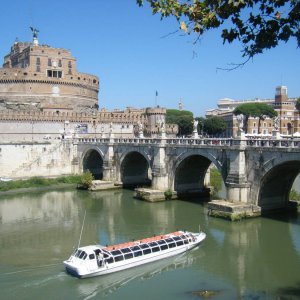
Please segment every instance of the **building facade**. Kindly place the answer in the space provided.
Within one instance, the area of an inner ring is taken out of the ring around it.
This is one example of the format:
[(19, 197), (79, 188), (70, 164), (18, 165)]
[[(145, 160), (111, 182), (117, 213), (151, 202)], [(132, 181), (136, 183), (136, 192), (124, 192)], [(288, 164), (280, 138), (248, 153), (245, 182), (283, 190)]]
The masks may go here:
[[(240, 105), (247, 103), (264, 103), (272, 106), (278, 115), (278, 127), (277, 129), (281, 135), (300, 135), (300, 116), (299, 112), (296, 108), (296, 104), (297, 98), (288, 98), (288, 90), (286, 86), (277, 86), (274, 99), (265, 99), (243, 100), (221, 99), (218, 103), (218, 108), (206, 111), (206, 117), (215, 116), (223, 117), (227, 125), (227, 129), (223, 136), (226, 137), (233, 137), (237, 136), (238, 124), (237, 118), (233, 113), (234, 109)], [(246, 134), (256, 136), (256, 135), (267, 136), (271, 136), (274, 129), (274, 120), (267, 117), (262, 120), (254, 117), (250, 117), (245, 127), (247, 130)]]

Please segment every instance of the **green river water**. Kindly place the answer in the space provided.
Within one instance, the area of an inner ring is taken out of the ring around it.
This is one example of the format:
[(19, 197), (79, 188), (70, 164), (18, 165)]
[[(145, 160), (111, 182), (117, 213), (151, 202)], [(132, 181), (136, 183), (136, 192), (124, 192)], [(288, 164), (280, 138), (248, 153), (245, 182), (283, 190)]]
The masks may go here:
[[(125, 190), (98, 192), (90, 192), (71, 190), (58, 190), (52, 191), (0, 196), (0, 299), (137, 299), (282, 299), (300, 299), (300, 211), (289, 216), (280, 214), (274, 216), (251, 219), (235, 223), (207, 216), (206, 204), (199, 201), (171, 201), (156, 203), (149, 203), (134, 199), (132, 191)], [(118, 243), (182, 229), (198, 232), (199, 226), (207, 233), (207, 238), (201, 246), (183, 255), (109, 275), (86, 279), (78, 279), (65, 273), (62, 262), (69, 257), (75, 247), (77, 247), (85, 210), (86, 217), (82, 235), (81, 245), (99, 243), (104, 245)]]

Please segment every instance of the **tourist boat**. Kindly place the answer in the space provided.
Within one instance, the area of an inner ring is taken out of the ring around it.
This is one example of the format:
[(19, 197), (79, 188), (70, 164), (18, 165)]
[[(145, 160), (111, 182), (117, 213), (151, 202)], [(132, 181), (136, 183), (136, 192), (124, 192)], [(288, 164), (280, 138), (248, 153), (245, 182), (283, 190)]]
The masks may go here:
[(205, 232), (195, 233), (184, 231), (177, 231), (171, 233), (125, 243), (108, 246), (94, 245), (87, 246), (76, 249), (69, 259), (63, 262), (67, 272), (77, 277), (82, 278), (108, 274), (159, 260), (183, 253), (197, 246), (206, 238)]

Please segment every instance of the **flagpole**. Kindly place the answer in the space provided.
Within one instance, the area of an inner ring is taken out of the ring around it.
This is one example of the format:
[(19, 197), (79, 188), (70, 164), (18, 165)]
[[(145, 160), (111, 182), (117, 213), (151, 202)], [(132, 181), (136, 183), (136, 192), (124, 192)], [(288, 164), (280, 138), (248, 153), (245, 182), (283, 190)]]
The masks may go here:
[(155, 108), (157, 105), (157, 100), (158, 92), (156, 90), (155, 95)]

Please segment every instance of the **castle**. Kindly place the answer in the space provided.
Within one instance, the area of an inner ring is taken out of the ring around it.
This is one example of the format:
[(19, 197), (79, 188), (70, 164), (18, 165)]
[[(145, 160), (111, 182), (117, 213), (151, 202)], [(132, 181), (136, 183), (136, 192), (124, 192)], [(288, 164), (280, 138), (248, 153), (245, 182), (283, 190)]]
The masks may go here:
[[(43, 139), (63, 138), (75, 134), (83, 134), (98, 137), (114, 132), (115, 137), (132, 137), (139, 134), (152, 135), (159, 134), (161, 124), (165, 122), (166, 109), (159, 107), (142, 109), (128, 108), (122, 111), (118, 110), (110, 112), (105, 109), (98, 110), (98, 94), (100, 85), (99, 78), (94, 75), (78, 72), (76, 66), (76, 59), (72, 56), (70, 51), (62, 48), (54, 48), (48, 45), (40, 45), (38, 38), (38, 30), (31, 27), (33, 38), (32, 42), (15, 42), (12, 46), (9, 54), (5, 55), (3, 66), (0, 70), (0, 139), (7, 141), (37, 141)], [(165, 131), (173, 135), (177, 133), (177, 125), (165, 125)]]

